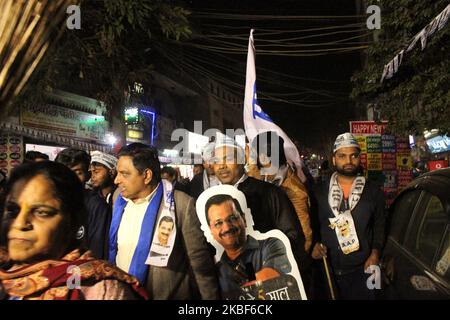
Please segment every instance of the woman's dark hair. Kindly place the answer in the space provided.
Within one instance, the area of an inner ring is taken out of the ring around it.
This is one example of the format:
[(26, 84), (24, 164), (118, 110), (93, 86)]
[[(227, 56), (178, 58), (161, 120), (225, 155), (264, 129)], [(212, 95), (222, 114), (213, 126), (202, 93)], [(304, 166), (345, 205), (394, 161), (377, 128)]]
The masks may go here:
[[(2, 212), (4, 212), (8, 197), (12, 191), (16, 183), (21, 182), (28, 182), (38, 175), (42, 175), (52, 183), (54, 187), (54, 196), (61, 201), (61, 211), (69, 217), (70, 225), (70, 250), (81, 245), (84, 238), (77, 239), (77, 234), (82, 226), (84, 229), (84, 235), (86, 235), (86, 211), (84, 206), (83, 191), (83, 186), (75, 173), (63, 164), (47, 161), (44, 162), (27, 163), (19, 166), (12, 170), (11, 174), (6, 186), (5, 191), (6, 200), (5, 204), (2, 208)], [(2, 245), (6, 245), (6, 235), (13, 220), (4, 215), (1, 225), (0, 241)]]
[(127, 156), (131, 157), (134, 166), (141, 174), (146, 169), (150, 169), (152, 172), (152, 176), (151, 185), (157, 185), (161, 180), (161, 171), (160, 164), (158, 156), (158, 152), (156, 148), (140, 143), (133, 143), (128, 145), (121, 148), (118, 155), (119, 157), (123, 156)]

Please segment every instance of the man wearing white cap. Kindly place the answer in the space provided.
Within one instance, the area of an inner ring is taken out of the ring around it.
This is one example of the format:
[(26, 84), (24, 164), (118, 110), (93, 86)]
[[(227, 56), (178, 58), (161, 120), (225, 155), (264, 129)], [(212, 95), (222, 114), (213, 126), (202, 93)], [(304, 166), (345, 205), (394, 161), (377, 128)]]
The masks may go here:
[[(329, 181), (315, 187), (312, 201), (316, 209), (312, 216), (317, 218), (318, 226), (314, 233), (317, 236), (312, 255), (314, 259), (321, 259), (328, 256), (339, 299), (375, 299), (375, 289), (380, 289), (377, 283), (380, 279), (375, 278), (380, 276), (378, 265), (385, 238), (385, 204), (382, 191), (374, 184), (367, 180), (361, 175), (360, 158), (360, 147), (354, 136), (348, 132), (338, 136), (333, 147), (333, 161), (336, 171), (331, 177)], [(371, 277), (374, 271), (375, 277)]]
[(112, 155), (98, 151), (91, 151), (91, 161), (90, 165), (91, 177), (91, 183), (94, 189), (98, 191), (100, 195), (108, 204), (110, 207), (112, 204), (112, 194), (114, 193), (115, 187), (114, 180), (116, 175), (116, 171), (117, 159), (114, 155)]
[(214, 147), (215, 145), (212, 141), (203, 148), (202, 152), (203, 168), (204, 168), (203, 172), (195, 175), (191, 181), (190, 186), (190, 190), (189, 194), (194, 198), (197, 199), (203, 191), (209, 188), (219, 184), (219, 181), (215, 175), (214, 172), (212, 161), (214, 153)]
[(294, 208), (285, 191), (278, 187), (269, 183), (247, 176), (244, 169), (245, 159), (245, 152), (234, 140), (225, 136), (216, 142), (214, 153), (214, 171), (216, 176), (222, 184), (233, 185), (245, 194), (255, 225), (255, 229), (261, 232), (267, 232), (273, 229), (279, 229), (289, 238), (294, 255), (301, 272), (304, 271), (305, 263), (308, 257), (304, 248), (305, 238)]

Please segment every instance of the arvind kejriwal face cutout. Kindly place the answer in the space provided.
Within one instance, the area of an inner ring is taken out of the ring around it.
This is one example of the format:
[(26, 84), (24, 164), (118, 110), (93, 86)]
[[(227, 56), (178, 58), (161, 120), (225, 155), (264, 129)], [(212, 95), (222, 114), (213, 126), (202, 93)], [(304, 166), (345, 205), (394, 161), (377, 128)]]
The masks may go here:
[(208, 242), (212, 244), (216, 250), (215, 260), (218, 271), (222, 296), (226, 299), (237, 300), (293, 300), (306, 299), (303, 283), (287, 236), (280, 231), (275, 229), (265, 233), (261, 233), (253, 229), (253, 219), (244, 194), (232, 185), (220, 185), (209, 188), (201, 194), (196, 203), (197, 214), (201, 223), (201, 227)]

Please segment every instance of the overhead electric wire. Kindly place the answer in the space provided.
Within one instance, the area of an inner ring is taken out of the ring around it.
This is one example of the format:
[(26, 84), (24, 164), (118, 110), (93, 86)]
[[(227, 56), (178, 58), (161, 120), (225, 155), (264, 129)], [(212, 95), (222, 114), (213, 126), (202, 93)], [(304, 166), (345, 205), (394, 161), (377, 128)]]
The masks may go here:
[[(308, 93), (312, 93), (316, 95), (326, 96), (335, 99), (337, 94), (333, 91), (325, 90), (317, 90), (309, 88), (298, 86), (293, 85), (290, 82), (286, 83), (282, 81), (277, 81), (260, 74), (259, 73), (258, 78), (258, 82), (264, 82), (276, 84), (278, 86), (286, 87), (292, 89), (298, 90), (297, 95)], [(245, 77), (241, 74), (236, 73), (230, 70), (229, 66), (221, 63), (217, 61), (213, 62), (208, 61), (208, 58), (203, 57), (199, 58), (192, 54), (184, 52), (184, 56), (197, 61), (200, 63), (205, 63), (211, 66), (216, 67), (227, 72), (236, 76), (243, 79), (243, 83), (245, 81)], [(285, 95), (294, 95), (292, 92)], [(270, 94), (276, 94), (275, 92)]]
[[(261, 70), (268, 73), (273, 74), (277, 76), (284, 76), (290, 78), (294, 80), (302, 80), (318, 82), (331, 83), (342, 83), (342, 81), (334, 80), (327, 80), (311, 78), (294, 76), (286, 73), (283, 73), (272, 70), (262, 67), (258, 66), (256, 70)], [(218, 53), (214, 54), (216, 55), (231, 62), (235, 64), (238, 64), (239, 62), (225, 55)]]
[[(190, 73), (194, 73), (202, 75), (207, 79), (211, 79), (219, 83), (229, 86), (228, 91), (233, 94), (239, 97), (241, 95), (229, 87), (234, 87), (239, 89), (242, 91), (245, 89), (244, 86), (233, 82), (228, 79), (215, 75), (215, 74), (201, 68), (197, 68), (194, 66), (190, 65), (183, 61), (177, 61), (177, 57), (174, 57), (172, 53), (165, 51), (164, 56), (176, 67), (180, 69), (193, 80), (197, 85), (201, 89), (211, 95), (212, 93), (208, 91), (204, 90), (203, 86), (193, 79), (194, 77), (190, 76)], [(266, 94), (260, 94), (261, 100), (269, 100), (277, 102), (281, 102), (302, 107), (312, 108), (325, 107), (333, 105), (336, 105), (336, 99), (331, 102), (327, 104), (317, 105), (299, 103), (303, 100), (287, 100), (270, 96)], [(213, 94), (214, 96), (219, 99), (230, 103), (230, 101), (223, 99), (219, 96)], [(310, 101), (315, 102), (321, 103), (321, 101)], [(184, 71), (188, 70), (189, 72)]]
[[(368, 48), (369, 41), (363, 41), (369, 36), (365, 27), (365, 16), (306, 16), (249, 15), (202, 11), (193, 13), (192, 17), (201, 21), (200, 26), (210, 27), (208, 33), (194, 36), (190, 42), (171, 42), (182, 47), (181, 57), (176, 50), (160, 51), (161, 55), (188, 77), (204, 92), (228, 103), (233, 103), (217, 94), (196, 79), (195, 75), (209, 79), (227, 88), (225, 92), (241, 98), (245, 90), (245, 72), (239, 72), (239, 68), (230, 67), (229, 61), (238, 67), (245, 63), (232, 58), (231, 54), (247, 55), (249, 29), (255, 29), (257, 49), (257, 55), (263, 56), (312, 57), (353, 52)], [(258, 88), (277, 87), (281, 92), (258, 91), (258, 99), (265, 101), (279, 102), (306, 108), (319, 108), (335, 106), (340, 102), (348, 100), (348, 94), (342, 93), (332, 90), (307, 88), (298, 85), (298, 80), (325, 83), (335, 86), (345, 84), (345, 81), (300, 77), (271, 70), (266, 68), (258, 67)], [(242, 23), (267, 20), (289, 20), (291, 24), (274, 28), (259, 28), (258, 22), (251, 26), (243, 26), (216, 24), (220, 21), (238, 20)], [(316, 24), (324, 20), (341, 21), (345, 24), (322, 26), (309, 26), (305, 28), (305, 24)], [(301, 25), (295, 29), (291, 26), (294, 20), (299, 21)], [(350, 18), (359, 21), (354, 23), (344, 23)], [(230, 79), (240, 79), (238, 83)], [(305, 39), (313, 42), (304, 43)], [(234, 104), (241, 105), (242, 101)], [(214, 19), (214, 23), (207, 21)]]
[[(255, 33), (262, 35), (268, 35), (277, 34), (284, 33), (282, 34), (291, 33), (298, 33), (316, 31), (335, 29), (341, 29), (357, 27), (362, 27), (367, 24), (364, 22), (360, 22), (356, 23), (342, 25), (339, 25), (323, 27), (317, 27), (305, 29), (303, 25), (301, 29), (285, 30), (287, 29), (271, 29), (261, 28), (257, 26), (239, 26), (219, 25), (203, 23), (202, 25), (207, 26), (218, 27), (221, 29), (244, 29), (249, 31), (251, 29), (255, 29)], [(248, 35), (248, 31), (247, 33), (242, 33), (242, 35)]]
[[(336, 35), (346, 33), (352, 33), (364, 31), (368, 30), (364, 28), (359, 29), (328, 32), (298, 37), (289, 38), (275, 39), (270, 39), (258, 38), (258, 42), (261, 43), (265, 42), (274, 43), (289, 41), (303, 40), (307, 39), (318, 38), (331, 35)], [(221, 38), (239, 40), (244, 41), (248, 41), (248, 33), (242, 36), (240, 35), (236, 35), (224, 34), (220, 33), (218, 34), (214, 34), (200, 35), (195, 37), (195, 39), (208, 39)], [(258, 33), (254, 33), (259, 36), (263, 34)], [(279, 33), (282, 34), (282, 32)]]
[[(262, 55), (285, 56), (296, 56), (301, 57), (312, 56), (316, 56), (341, 53), (351, 51), (366, 49), (369, 45), (359, 45), (361, 46), (356, 46), (333, 48), (320, 49), (298, 50), (283, 51), (277, 50), (258, 50), (258, 54)], [(185, 42), (181, 45), (197, 48), (204, 49), (213, 52), (223, 53), (240, 54), (246, 54), (248, 50), (237, 48), (228, 48), (213, 46)]]
[[(235, 73), (230, 69), (229, 65), (221, 63), (220, 60), (210, 61), (212, 60), (204, 56), (202, 57), (198, 57), (193, 53), (188, 52), (184, 51), (184, 56), (185, 56), (203, 63), (209, 64), (211, 66), (216, 67), (220, 65), (220, 69), (229, 72), (227, 73), (232, 73), (238, 77), (245, 79), (244, 74)], [(325, 90), (315, 90), (310, 88), (299, 86), (293, 86), (291, 85), (290, 88), (292, 88), (303, 91), (312, 92), (316, 94), (321, 94), (325, 92), (333, 93), (333, 91)], [(282, 85), (286, 84), (282, 81), (274, 81), (273, 79), (260, 74), (258, 76), (258, 80), (261, 80), (273, 83), (278, 85)], [(292, 84), (292, 82), (286, 82), (288, 84)], [(276, 73), (280, 75), (285, 75), (280, 73)], [(268, 70), (267, 68), (263, 70)], [(272, 72), (275, 73), (277, 72)]]
[(295, 20), (299, 21), (306, 20), (308, 21), (313, 20), (334, 20), (359, 19), (367, 17), (362, 15), (350, 15), (346, 16), (342, 15), (338, 16), (331, 16), (322, 15), (324, 16), (316, 15), (318, 16), (306, 15), (264, 15), (242, 14), (214, 13), (208, 12), (196, 11), (191, 16), (195, 18), (209, 19), (238, 20), (252, 20), (256, 21), (261, 20)]
[[(283, 39), (275, 40), (267, 40), (259, 39), (258, 42), (271, 42), (271, 44), (258, 44), (258, 48), (265, 47), (281, 47), (290, 48), (305, 47), (324, 46), (338, 44), (342, 45), (343, 44), (367, 44), (372, 43), (368, 41), (364, 42), (350, 43), (343, 43), (346, 41), (366, 37), (367, 37), (372, 33), (365, 33), (343, 39), (333, 41), (317, 43), (283, 43)], [(244, 51), (247, 46), (246, 44), (239, 44), (235, 42), (221, 40), (209, 38), (208, 37), (207, 41), (214, 43), (214, 42), (220, 44), (243, 48)], [(230, 39), (234, 39), (231, 36)]]

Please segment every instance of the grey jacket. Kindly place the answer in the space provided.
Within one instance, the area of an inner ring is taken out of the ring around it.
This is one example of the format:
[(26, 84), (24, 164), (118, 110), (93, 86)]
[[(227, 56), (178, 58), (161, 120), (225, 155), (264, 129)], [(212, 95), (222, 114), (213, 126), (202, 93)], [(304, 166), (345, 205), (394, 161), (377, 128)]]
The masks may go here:
[[(149, 294), (150, 299), (162, 300), (173, 299), (177, 300), (192, 299), (220, 299), (218, 280), (213, 258), (206, 240), (200, 227), (200, 223), (197, 216), (195, 208), (195, 200), (183, 192), (175, 190), (174, 192), (176, 223), (177, 232), (173, 250), (166, 267), (149, 266), (149, 272), (145, 286)], [(161, 213), (163, 204), (161, 204), (157, 219), (158, 220)]]

